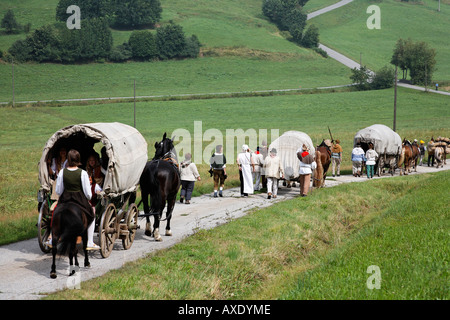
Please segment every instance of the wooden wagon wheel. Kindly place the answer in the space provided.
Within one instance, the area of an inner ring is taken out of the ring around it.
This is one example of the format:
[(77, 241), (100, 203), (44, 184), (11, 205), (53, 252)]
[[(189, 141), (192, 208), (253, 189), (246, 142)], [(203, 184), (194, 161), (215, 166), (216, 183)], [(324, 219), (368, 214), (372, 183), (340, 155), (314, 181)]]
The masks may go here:
[(44, 253), (48, 253), (51, 252), (51, 248), (45, 244), (47, 241), (51, 233), (51, 227), (50, 229), (51, 221), (51, 217), (49, 208), (48, 203), (45, 199), (39, 211), (38, 224), (37, 222), (38, 232), (38, 240), (40, 248)]
[(116, 218), (117, 214), (115, 204), (110, 203), (106, 208), (101, 220), (99, 228), (100, 251), (103, 258), (107, 258), (111, 253), (114, 246), (115, 241), (117, 238), (117, 223)]
[(131, 204), (128, 210), (125, 221), (126, 221), (126, 225), (128, 233), (123, 237), (122, 242), (124, 249), (127, 250), (130, 248), (134, 240), (138, 227), (138, 217), (139, 211), (136, 205), (135, 203)]

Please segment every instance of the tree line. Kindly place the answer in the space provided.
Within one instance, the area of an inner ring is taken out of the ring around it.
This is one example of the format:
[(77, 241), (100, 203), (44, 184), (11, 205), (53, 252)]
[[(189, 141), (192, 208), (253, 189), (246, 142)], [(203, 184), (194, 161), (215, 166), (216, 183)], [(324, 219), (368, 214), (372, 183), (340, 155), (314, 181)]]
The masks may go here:
[[(4, 58), (22, 62), (26, 61), (71, 63), (80, 62), (103, 61), (121, 62), (129, 60), (136, 60), (143, 61), (198, 57), (201, 44), (196, 36), (187, 37), (181, 26), (171, 22), (154, 30), (142, 29), (155, 26), (160, 19), (162, 10), (159, 0), (60, 0), (56, 9), (56, 18), (58, 22), (40, 27), (23, 39), (12, 44)], [(81, 29), (69, 29), (65, 23), (70, 15), (66, 12), (69, 5), (76, 5), (80, 8), (82, 23)], [(133, 30), (128, 41), (114, 48), (111, 27), (118, 27)]]

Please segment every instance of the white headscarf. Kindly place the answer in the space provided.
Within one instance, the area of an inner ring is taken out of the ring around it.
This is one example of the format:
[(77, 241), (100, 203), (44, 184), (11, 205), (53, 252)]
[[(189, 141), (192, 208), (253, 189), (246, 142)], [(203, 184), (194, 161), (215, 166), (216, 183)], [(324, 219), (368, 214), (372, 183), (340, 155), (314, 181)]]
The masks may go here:
[(242, 149), (245, 153), (249, 148), (249, 146), (245, 144), (242, 146)]

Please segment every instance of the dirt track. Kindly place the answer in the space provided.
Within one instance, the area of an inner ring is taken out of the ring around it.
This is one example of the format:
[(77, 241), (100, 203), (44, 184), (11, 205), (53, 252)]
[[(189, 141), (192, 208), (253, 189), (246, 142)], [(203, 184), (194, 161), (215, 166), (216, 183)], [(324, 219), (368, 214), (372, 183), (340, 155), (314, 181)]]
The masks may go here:
[[(151, 238), (144, 235), (145, 219), (142, 218), (140, 222), (141, 228), (137, 233), (134, 243), (129, 250), (123, 250), (121, 241), (117, 240), (114, 248), (109, 258), (103, 259), (99, 252), (90, 252), (91, 268), (81, 268), (77, 278), (68, 276), (68, 258), (64, 257), (57, 260), (57, 270), (58, 278), (54, 280), (49, 277), (51, 262), (51, 254), (45, 254), (40, 251), (37, 238), (0, 247), (0, 299), (38, 299), (49, 293), (69, 287), (72, 287), (77, 280), (83, 281), (100, 276), (111, 270), (120, 268), (127, 262), (141, 258), (154, 251), (169, 247), (191, 235), (199, 229), (209, 229), (243, 216), (251, 209), (265, 207), (277, 202), (298, 197), (299, 191), (298, 186), (290, 189), (281, 186), (278, 199), (266, 200), (266, 194), (256, 194), (246, 198), (241, 198), (238, 189), (225, 190), (223, 198), (213, 198), (211, 194), (193, 198), (190, 205), (177, 203), (173, 214), (172, 225), (173, 237), (163, 236), (163, 242), (156, 242)], [(350, 175), (343, 175), (339, 177), (329, 178), (326, 182), (326, 187), (331, 187), (344, 183), (369, 181), (366, 177), (356, 178)], [(450, 169), (450, 163), (441, 168), (418, 167), (418, 174), (446, 170)], [(161, 228), (165, 228), (166, 223), (162, 222)], [(386, 175), (381, 178), (387, 178), (391, 175)], [(79, 262), (82, 264), (82, 257)]]

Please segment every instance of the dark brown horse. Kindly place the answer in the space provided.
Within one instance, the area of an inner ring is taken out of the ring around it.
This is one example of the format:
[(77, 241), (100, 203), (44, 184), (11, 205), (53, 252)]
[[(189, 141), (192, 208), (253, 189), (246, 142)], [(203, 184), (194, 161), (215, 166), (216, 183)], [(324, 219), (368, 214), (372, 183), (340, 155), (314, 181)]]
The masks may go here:
[(325, 187), (325, 180), (328, 169), (331, 163), (331, 151), (329, 146), (325, 143), (324, 139), (321, 144), (316, 147), (316, 159), (317, 167), (314, 173), (313, 187)]
[[(181, 183), (178, 165), (172, 139), (166, 138), (166, 132), (161, 142), (155, 142), (155, 155), (153, 159), (146, 164), (140, 179), (140, 184), (142, 199), (144, 206), (144, 211), (147, 221), (145, 234), (154, 237), (155, 241), (162, 241), (159, 231), (159, 226), (162, 214), (167, 202), (166, 218), (167, 222), (165, 235), (169, 236), (172, 235), (170, 228), (170, 221), (175, 204), (178, 191)], [(150, 215), (154, 215), (153, 233), (150, 224)], [(148, 203), (148, 196), (150, 196), (151, 208)]]
[[(66, 202), (57, 205), (52, 220), (52, 252), (53, 258), (50, 276), (52, 279), (57, 278), (55, 261), (59, 243), (61, 244), (60, 249), (61, 254), (69, 253), (69, 261), (70, 265), (69, 276), (73, 275), (79, 267), (77, 256), (78, 251), (76, 243), (79, 236), (81, 236), (83, 241), (83, 249), (85, 258), (84, 263), (85, 268), (90, 266), (87, 251), (87, 227), (92, 222), (78, 205), (70, 202)], [(73, 258), (75, 258), (75, 269), (73, 266)]]

